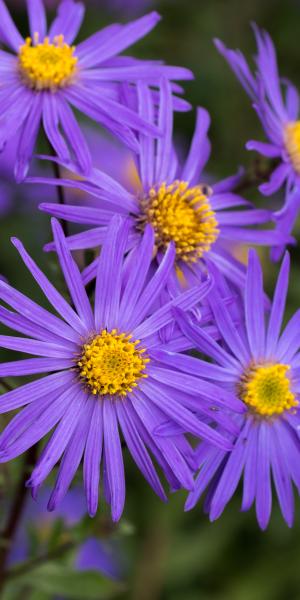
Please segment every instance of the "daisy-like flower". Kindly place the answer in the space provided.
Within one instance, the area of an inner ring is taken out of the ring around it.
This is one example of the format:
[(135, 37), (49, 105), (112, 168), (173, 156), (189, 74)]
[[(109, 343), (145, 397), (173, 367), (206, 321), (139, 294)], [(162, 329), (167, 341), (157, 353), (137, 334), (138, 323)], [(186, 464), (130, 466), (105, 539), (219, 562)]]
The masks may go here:
[[(198, 108), (196, 128), (188, 156), (184, 162), (179, 163), (172, 140), (173, 116), (170, 85), (165, 79), (161, 85), (161, 98), (158, 116), (155, 120), (155, 111), (148, 86), (142, 83), (138, 85), (140, 115), (159, 125), (165, 131), (164, 136), (156, 141), (141, 135), (137, 168), (141, 188), (134, 194), (99, 170), (94, 168), (89, 178), (80, 181), (76, 180), (76, 186), (99, 198), (99, 206), (92, 209), (87, 206), (61, 206), (45, 203), (40, 206), (42, 210), (63, 219), (90, 226), (88, 230), (68, 238), (69, 249), (84, 249), (100, 246), (106, 234), (106, 229), (112, 214), (117, 213), (129, 215), (131, 226), (131, 246), (138, 244), (146, 225), (151, 224), (155, 232), (155, 242), (159, 260), (171, 240), (175, 245), (177, 267), (189, 283), (202, 274), (204, 264), (214, 263), (236, 286), (243, 286), (245, 275), (243, 266), (235, 260), (229, 250), (230, 243), (237, 242), (271, 245), (281, 244), (288, 239), (273, 229), (261, 230), (252, 227), (270, 221), (271, 213), (266, 210), (256, 209), (240, 196), (230, 191), (240, 177), (234, 176), (210, 186), (204, 183), (202, 172), (210, 153), (210, 145), (207, 134), (210, 120), (206, 109)], [(83, 273), (84, 281), (88, 281), (95, 275), (98, 258)], [(52, 179), (46, 182), (53, 185), (74, 186), (74, 181)], [(29, 178), (30, 181), (46, 181), (40, 178)], [(65, 164), (67, 168), (76, 169), (76, 165)], [(53, 243), (47, 249), (53, 249)]]
[(63, 0), (58, 7), (57, 16), (47, 32), (45, 9), (42, 0), (27, 0), (30, 31), (30, 37), (23, 39), (12, 20), (4, 2), (0, 0), (0, 42), (8, 46), (10, 52), (0, 51), (0, 72), (1, 76), (0, 93), (1, 110), (0, 125), (0, 147), (19, 129), (20, 138), (17, 154), (15, 171), (17, 180), (22, 180), (25, 176), (41, 123), (52, 147), (61, 158), (68, 159), (72, 152), (84, 173), (89, 172), (91, 165), (90, 151), (72, 110), (72, 106), (111, 131), (137, 152), (138, 146), (134, 131), (139, 130), (148, 135), (159, 135), (156, 129), (122, 103), (119, 91), (120, 82), (124, 81), (132, 83), (141, 79), (153, 83), (163, 74), (171, 79), (190, 79), (193, 75), (186, 69), (165, 66), (155, 62), (140, 61), (132, 58), (119, 56), (121, 52), (151, 31), (161, 17), (153, 12), (127, 25), (113, 24), (103, 29), (75, 47), (73, 43), (81, 24), (84, 14), (84, 4), (70, 0)]
[(269, 181), (259, 186), (260, 191), (265, 195), (270, 195), (277, 191), (282, 185), (286, 184), (286, 199), (284, 207), (276, 213), (282, 230), (289, 232), (292, 228), (300, 207), (300, 131), (299, 94), (295, 87), (287, 80), (279, 76), (275, 46), (267, 32), (253, 25), (258, 51), (255, 61), (257, 71), (253, 75), (241, 51), (227, 49), (220, 40), (215, 40), (215, 45), (232, 69), (252, 101), (261, 123), (268, 142), (252, 140), (246, 144), (247, 149), (255, 150), (264, 156), (273, 159), (278, 159), (278, 163), (271, 175)]
[[(267, 527), (271, 513), (272, 501), (272, 479), (275, 488), (283, 516), (288, 525), (292, 526), (294, 509), (293, 482), (299, 493), (300, 487), (299, 394), (300, 390), (299, 368), (300, 364), (299, 309), (281, 332), (288, 284), (289, 270), (289, 254), (285, 255), (277, 283), (270, 313), (266, 322), (264, 310), (264, 299), (262, 271), (256, 252), (250, 250), (244, 301), (238, 309), (239, 318), (234, 322), (229, 310), (220, 301), (215, 290), (208, 298), (224, 342), (220, 345), (208, 337), (197, 325), (177, 310), (177, 318), (182, 330), (196, 347), (212, 359), (212, 363), (190, 357), (181, 358), (176, 364), (177, 369), (198, 375), (232, 393), (244, 403), (245, 411), (243, 415), (236, 415), (236, 423), (239, 427), (239, 434), (233, 439), (234, 448), (229, 454), (204, 443), (199, 445), (197, 452), (200, 470), (195, 483), (195, 489), (190, 494), (186, 504), (186, 510), (193, 508), (207, 487), (205, 507), (213, 521), (218, 518), (233, 495), (241, 478), (243, 482), (242, 511), (249, 510), (255, 500), (258, 523), (263, 530)], [(155, 357), (167, 366), (172, 364), (172, 354), (160, 351)]]
[[(174, 322), (173, 307), (191, 310), (211, 288), (212, 283), (210, 279), (185, 292), (174, 300), (159, 307), (158, 300), (163, 291), (174, 260), (174, 248), (171, 244), (159, 268), (152, 277), (148, 273), (153, 251), (153, 229), (147, 226), (140, 246), (124, 258), (128, 234), (128, 223), (117, 216), (112, 219), (101, 253), (96, 283), (94, 311), (87, 296), (78, 268), (67, 247), (60, 225), (54, 221), (53, 230), (59, 261), (75, 309), (69, 305), (29, 256), (19, 240), (12, 240), (26, 265), (59, 316), (50, 313), (7, 284), (0, 281), (0, 298), (17, 312), (0, 307), (0, 322), (29, 337), (0, 336), (0, 346), (39, 357), (0, 364), (0, 377), (47, 374), (41, 378), (2, 395), (0, 401), (0, 413), (27, 406), (12, 420), (0, 436), (0, 462), (8, 461), (24, 452), (54, 428), (54, 432), (42, 452), (28, 483), (36, 491), (61, 458), (55, 486), (48, 504), (49, 510), (54, 509), (65, 494), (82, 460), (84, 483), (89, 513), (93, 516), (97, 511), (101, 462), (103, 472), (105, 496), (110, 504), (113, 520), (118, 520), (122, 514), (125, 497), (124, 469), (119, 428), (130, 453), (146, 479), (164, 501), (166, 496), (149, 455), (147, 447), (165, 473), (172, 488), (184, 487), (190, 489), (194, 486), (191, 469), (194, 465), (194, 455), (186, 439), (178, 433), (166, 439), (155, 436), (154, 429), (169, 418), (182, 429), (227, 449), (231, 447), (231, 442), (207, 424), (208, 417), (231, 431), (236, 427), (215, 408), (226, 405), (244, 409), (226, 389), (216, 396), (216, 386), (188, 376), (173, 384), (175, 370), (161, 368), (151, 355), (153, 349), (165, 348), (158, 331)], [(178, 351), (187, 347), (183, 335), (175, 337), (166, 347)], [(199, 418), (193, 411), (200, 405), (203, 419)]]

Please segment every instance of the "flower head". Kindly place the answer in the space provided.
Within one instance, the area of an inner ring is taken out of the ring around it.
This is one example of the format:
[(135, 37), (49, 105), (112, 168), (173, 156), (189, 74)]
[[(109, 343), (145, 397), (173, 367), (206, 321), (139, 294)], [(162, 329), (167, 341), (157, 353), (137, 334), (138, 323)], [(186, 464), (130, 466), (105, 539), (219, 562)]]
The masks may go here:
[[(288, 525), (292, 525), (294, 505), (292, 483), (300, 491), (300, 444), (298, 435), (299, 423), (299, 361), (300, 337), (299, 333), (300, 315), (298, 310), (281, 332), (289, 274), (289, 254), (285, 256), (278, 279), (271, 309), (266, 326), (266, 319), (262, 275), (259, 259), (254, 251), (250, 251), (244, 302), (240, 305), (228, 307), (222, 306), (216, 287), (209, 297), (209, 302), (224, 342), (220, 345), (201, 332), (196, 323), (177, 311), (177, 318), (182, 330), (200, 351), (211, 358), (213, 362), (200, 361), (197, 370), (197, 358), (189, 359), (194, 361), (194, 373), (202, 376), (208, 381), (218, 382), (221, 389), (225, 387), (244, 403), (245, 411), (242, 415), (236, 415), (235, 421), (239, 428), (238, 436), (229, 436), (234, 445), (233, 450), (227, 453), (203, 443), (198, 446), (199, 472), (194, 489), (190, 494), (186, 504), (186, 510), (193, 508), (203, 492), (208, 489), (207, 499), (205, 505), (212, 521), (218, 518), (236, 490), (239, 482), (243, 478), (243, 491), (242, 510), (248, 510), (255, 500), (257, 517), (260, 527), (266, 528), (270, 518), (272, 501), (271, 478), (274, 483), (283, 516)], [(166, 351), (164, 359), (161, 352), (160, 360), (168, 366), (170, 359)], [(176, 366), (184, 371), (184, 364)]]
[[(97, 511), (100, 465), (104, 472), (105, 490), (115, 521), (121, 516), (125, 499), (124, 470), (119, 428), (130, 453), (147, 480), (161, 498), (165, 499), (165, 493), (154, 468), (148, 449), (161, 467), (173, 489), (182, 486), (190, 490), (193, 486), (192, 469), (194, 465), (193, 453), (182, 433), (189, 432), (223, 448), (229, 449), (232, 444), (206, 422), (208, 415), (210, 421), (223, 423), (222, 415), (212, 412), (213, 407), (226, 404), (242, 410), (240, 403), (225, 389), (218, 398), (215, 385), (203, 383), (195, 377), (176, 378), (176, 357), (191, 345), (174, 325), (173, 308), (177, 306), (188, 311), (196, 307), (212, 286), (212, 281), (208, 279), (166, 303), (161, 301), (174, 260), (174, 247), (170, 245), (159, 267), (152, 276), (150, 269), (154, 240), (153, 229), (147, 225), (140, 245), (124, 257), (128, 236), (129, 223), (117, 216), (112, 219), (101, 251), (96, 282), (94, 311), (91, 306), (77, 266), (72, 258), (59, 224), (54, 219), (53, 230), (59, 260), (74, 307), (70, 306), (40, 270), (17, 239), (13, 241), (28, 268), (59, 316), (53, 315), (4, 282), (0, 282), (0, 298), (16, 312), (0, 307), (0, 322), (29, 337), (0, 336), (0, 346), (39, 357), (0, 364), (0, 377), (42, 374), (47, 375), (1, 396), (0, 409), (2, 413), (25, 406), (0, 435), (0, 461), (5, 462), (19, 455), (55, 428), (32, 473), (28, 485), (36, 490), (61, 458), (56, 484), (49, 502), (49, 509), (54, 509), (66, 493), (82, 459), (85, 490), (90, 515)], [(163, 369), (153, 353), (161, 348), (172, 351), (175, 368)], [(154, 430), (170, 419), (176, 432), (166, 438), (155, 435)], [(163, 342), (160, 332), (168, 326), (173, 332), (168, 342)], [(232, 423), (228, 420), (224, 427), (232, 431)], [(196, 404), (198, 415), (193, 413)]]
[[(219, 39), (215, 41), (216, 47), (229, 64), (250, 98), (261, 122), (267, 142), (252, 140), (245, 145), (250, 150), (255, 150), (264, 156), (275, 160), (276, 164), (268, 182), (259, 186), (260, 191), (266, 195), (270, 195), (277, 191), (284, 183), (286, 190), (286, 203), (276, 214), (282, 233), (290, 234), (299, 210), (300, 202), (299, 186), (300, 182), (300, 126), (299, 103), (299, 93), (291, 83), (279, 75), (275, 48), (268, 33), (254, 25), (254, 31), (257, 43), (258, 52), (255, 61), (257, 71), (253, 76), (242, 53), (238, 51), (227, 49)], [(274, 252), (274, 257), (278, 258), (283, 250)]]
[[(273, 229), (256, 229), (257, 225), (270, 222), (271, 212), (255, 208), (240, 196), (230, 191), (240, 179), (239, 174), (210, 186), (203, 182), (203, 170), (210, 153), (210, 143), (207, 135), (210, 119), (206, 109), (198, 108), (196, 128), (188, 156), (184, 162), (179, 163), (173, 142), (173, 116), (171, 87), (165, 79), (161, 85), (161, 96), (159, 113), (156, 120), (156, 112), (149, 88), (143, 83), (138, 85), (140, 115), (160, 125), (165, 135), (156, 141), (140, 134), (140, 152), (138, 156), (137, 168), (140, 184), (134, 193), (99, 170), (94, 168), (89, 177), (81, 181), (76, 180), (76, 186), (99, 198), (99, 204), (92, 209), (85, 205), (63, 207), (51, 204), (42, 204), (41, 209), (72, 222), (90, 226), (88, 230), (68, 238), (69, 249), (83, 249), (100, 246), (111, 215), (115, 213), (128, 214), (131, 222), (131, 246), (137, 244), (147, 223), (154, 227), (157, 256), (163, 254), (170, 240), (174, 243), (176, 252), (176, 266), (182, 273), (185, 280), (189, 283), (201, 275), (211, 262), (217, 265), (236, 286), (243, 286), (245, 277), (243, 268), (233, 257), (228, 248), (232, 242), (250, 243), (277, 246), (291, 238)], [(61, 181), (29, 178), (29, 181), (38, 181), (74, 187), (74, 183), (66, 178)], [(84, 280), (88, 281), (95, 275), (97, 260), (83, 274)], [(76, 164), (63, 164), (76, 172)]]
[[(72, 107), (99, 123), (136, 151), (138, 147), (136, 132), (141, 130), (147, 135), (159, 135), (159, 131), (134, 111), (125, 106), (122, 100), (121, 82), (126, 81), (134, 84), (137, 80), (156, 81), (163, 75), (171, 79), (192, 78), (189, 70), (119, 56), (126, 48), (146, 35), (156, 24), (160, 18), (157, 13), (153, 12), (127, 25), (114, 24), (107, 27), (75, 46), (73, 42), (79, 30), (84, 14), (84, 4), (70, 0), (63, 0), (59, 5), (56, 17), (48, 31), (43, 0), (27, 0), (30, 31), (30, 36), (23, 39), (12, 20), (4, 2), (0, 0), (0, 41), (8, 47), (11, 52), (1, 51), (0, 60), (1, 82), (0, 98), (1, 104), (0, 135), (0, 147), (17, 132), (20, 136), (15, 169), (17, 181), (25, 177), (41, 123), (52, 148), (64, 161), (74, 155), (83, 174), (91, 170), (91, 157), (88, 145), (73, 112)], [(189, 105), (179, 98), (173, 102), (180, 109), (186, 109)]]

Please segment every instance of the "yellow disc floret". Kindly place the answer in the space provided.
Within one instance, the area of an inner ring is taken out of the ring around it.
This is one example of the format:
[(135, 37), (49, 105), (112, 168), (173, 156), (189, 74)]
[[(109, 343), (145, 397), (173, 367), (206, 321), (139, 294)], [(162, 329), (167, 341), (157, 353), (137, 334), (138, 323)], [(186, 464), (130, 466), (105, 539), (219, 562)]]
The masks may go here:
[(140, 340), (132, 341), (132, 336), (120, 333), (115, 328), (109, 332), (105, 329), (84, 345), (81, 357), (77, 364), (80, 370), (80, 377), (90, 389), (91, 393), (102, 395), (113, 395), (124, 396), (138, 385), (139, 380), (146, 377), (145, 368), (150, 359), (145, 356), (146, 349), (139, 347)]
[(285, 127), (284, 138), (286, 149), (296, 172), (300, 174), (300, 120), (294, 122), (288, 123)]
[(51, 43), (47, 36), (42, 43), (38, 43), (38, 34), (35, 34), (33, 45), (30, 37), (26, 38), (25, 44), (20, 47), (18, 56), (20, 73), (25, 83), (31, 88), (38, 90), (50, 90), (54, 91), (69, 84), (72, 80), (77, 70), (77, 63), (78, 59), (74, 55), (75, 47), (65, 43), (63, 35), (56, 36)]
[(245, 373), (239, 388), (239, 394), (242, 399), (249, 407), (253, 412), (261, 416), (268, 417), (275, 415), (279, 415), (286, 411), (298, 406), (298, 402), (291, 390), (291, 382), (288, 376), (288, 372), (290, 369), (290, 365), (278, 364), (271, 364), (255, 365), (249, 368)]
[(169, 185), (164, 183), (157, 187), (152, 187), (147, 197), (142, 200), (143, 215), (140, 221), (149, 223), (154, 227), (156, 248), (165, 248), (172, 240), (175, 244), (177, 258), (187, 262), (195, 262), (209, 250), (219, 235), (218, 224), (208, 198), (211, 192), (206, 186), (189, 187), (188, 183), (184, 181), (176, 181)]

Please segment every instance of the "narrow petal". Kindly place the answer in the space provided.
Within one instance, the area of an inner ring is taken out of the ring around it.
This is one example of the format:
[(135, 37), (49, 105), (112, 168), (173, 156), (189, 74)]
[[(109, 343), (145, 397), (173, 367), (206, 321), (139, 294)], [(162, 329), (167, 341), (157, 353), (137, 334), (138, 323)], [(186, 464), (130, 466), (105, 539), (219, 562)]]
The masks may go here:
[(81, 462), (87, 438), (93, 406), (87, 394), (86, 396), (86, 402), (83, 408), (81, 417), (75, 429), (66, 449), (62, 460), (60, 466), (55, 485), (50, 497), (47, 508), (51, 511), (56, 509), (65, 496)]
[(5, 4), (4, 0), (0, 0), (0, 40), (13, 50), (14, 50), (18, 53), (20, 46), (24, 44), (24, 40), (21, 36), (13, 21)]
[(160, 81), (160, 97), (158, 121), (159, 128), (163, 135), (157, 140), (157, 146), (156, 167), (155, 178), (156, 182), (163, 182), (167, 180), (169, 176), (170, 166), (173, 151), (172, 144), (173, 118), (173, 112), (171, 99), (172, 95), (171, 87), (169, 81), (165, 79)]
[(122, 294), (120, 306), (120, 326), (126, 330), (135, 313), (135, 308), (141, 293), (144, 287), (147, 275), (152, 261), (154, 244), (154, 232), (152, 226), (146, 226), (144, 234), (141, 243), (132, 251), (134, 262), (132, 262), (127, 281)]
[(148, 313), (166, 285), (168, 277), (174, 265), (175, 253), (175, 248), (173, 244), (169, 244), (166, 252), (160, 264), (155, 273), (141, 294), (136, 304), (134, 313), (131, 318), (128, 326), (131, 329), (139, 323), (142, 323), (143, 319)]
[(68, 323), (72, 327), (80, 334), (86, 333), (86, 329), (83, 324), (74, 311), (59, 292), (55, 288), (29, 255), (26, 251), (22, 243), (17, 238), (12, 238), (12, 242), (17, 249), (23, 261), (51, 304), (57, 311)]
[(125, 501), (125, 480), (123, 459), (115, 407), (113, 403), (109, 398), (105, 398), (103, 402), (103, 422), (104, 440), (107, 474), (111, 496), (111, 512), (113, 521), (118, 521), (122, 514)]
[(64, 347), (69, 349), (69, 351), (75, 353), (77, 348), (77, 345), (65, 339), (54, 334), (45, 327), (42, 327), (31, 321), (22, 315), (19, 315), (0, 306), (0, 322), (11, 329), (12, 329), (33, 338), (43, 341), (53, 342)]
[(245, 314), (247, 333), (249, 345), (252, 355), (255, 359), (259, 359), (264, 355), (265, 345), (265, 332), (264, 309), (263, 275), (258, 256), (254, 250), (250, 250), (249, 255), (245, 294)]
[(277, 281), (272, 306), (268, 326), (266, 345), (266, 351), (267, 355), (273, 355), (275, 351), (281, 329), (285, 306), (288, 288), (290, 265), (290, 257), (288, 253), (286, 253), (283, 261)]
[(135, 411), (144, 427), (144, 436), (149, 447), (163, 469), (172, 489), (177, 489), (181, 486), (189, 490), (193, 489), (194, 485), (191, 471), (184, 457), (179, 450), (176, 443), (177, 437), (162, 437), (153, 435), (153, 431), (157, 428), (162, 425), (162, 419), (165, 418), (163, 413), (151, 403), (146, 395), (140, 390), (136, 390), (131, 395), (131, 401)]
[(58, 35), (63, 35), (66, 43), (71, 44), (75, 38), (81, 26), (84, 16), (85, 8), (83, 3), (71, 0), (63, 0), (59, 5), (57, 15), (50, 28), (49, 32), (49, 36), (53, 38)]
[(219, 517), (223, 511), (226, 505), (232, 497), (238, 485), (244, 466), (246, 454), (246, 443), (249, 426), (249, 421), (246, 421), (243, 429), (241, 430), (233, 449), (229, 456), (215, 491), (213, 495), (210, 507), (210, 520), (213, 521)]
[(20, 352), (43, 357), (73, 359), (73, 353), (67, 348), (58, 344), (55, 344), (47, 342), (43, 342), (39, 340), (35, 340), (14, 336), (10, 336), (0, 335), (0, 347)]
[(29, 375), (40, 373), (44, 373), (71, 368), (74, 366), (74, 359), (59, 358), (61, 359), (53, 358), (36, 358), (32, 359), (26, 359), (17, 361), (3, 362), (0, 365), (0, 377), (6, 377), (13, 376), (13, 377)]
[(166, 496), (147, 450), (131, 417), (130, 405), (128, 407), (128, 402), (117, 402), (116, 407), (119, 423), (127, 446), (135, 462), (147, 481), (162, 500), (166, 501)]
[(128, 235), (129, 224), (127, 220), (123, 220), (119, 215), (114, 216), (108, 229), (106, 241), (102, 247), (97, 272), (95, 299), (95, 321), (96, 329), (100, 330), (106, 327), (112, 329), (118, 326), (121, 285), (122, 268), (124, 256)]
[(272, 505), (271, 476), (270, 478), (270, 437), (271, 433), (269, 429), (272, 425), (262, 422), (260, 424), (258, 436), (258, 447), (257, 466), (259, 470), (257, 479), (256, 500), (256, 511), (258, 523), (263, 531), (267, 527), (270, 517)]
[(0, 396), (0, 414), (19, 408), (42, 398), (51, 392), (54, 393), (58, 389), (66, 384), (69, 386), (74, 379), (74, 373), (66, 370), (65, 372), (61, 372), (50, 375), (24, 385), (5, 393)]
[(31, 161), (42, 116), (42, 97), (40, 94), (36, 94), (33, 100), (30, 112), (21, 131), (17, 152), (17, 157), (15, 165), (15, 176), (18, 183), (19, 183), (25, 179), (29, 166), (29, 162)]
[(49, 330), (60, 337), (63, 337), (73, 342), (78, 343), (78, 334), (63, 321), (44, 309), (21, 293), (16, 290), (3, 281), (0, 280), (0, 298), (22, 315), (23, 314), (30, 321), (43, 327), (46, 323)]
[(210, 123), (210, 117), (208, 112), (203, 108), (197, 108), (197, 116), (196, 125), (193, 137), (188, 156), (185, 163), (181, 176), (183, 180), (192, 183), (199, 178), (204, 167), (208, 159), (210, 151), (210, 146), (207, 134)]
[(79, 125), (69, 105), (63, 97), (60, 98), (59, 108), (59, 112), (62, 126), (72, 150), (80, 168), (84, 174), (89, 174), (92, 167), (92, 159), (88, 145)]
[(153, 403), (159, 406), (165, 413), (169, 417), (184, 428), (184, 430), (206, 440), (222, 449), (229, 450), (232, 448), (232, 444), (218, 432), (199, 420), (191, 411), (187, 410), (184, 406), (168, 396), (162, 391), (161, 387), (152, 380), (147, 379), (143, 381), (143, 391)]
[(5, 428), (0, 437), (0, 458), (1, 462), (5, 462), (14, 458), (29, 448), (51, 431), (68, 409), (73, 397), (76, 392), (77, 384), (70, 385), (68, 381), (62, 387), (50, 392), (41, 398), (36, 402), (31, 403), (21, 411), (10, 421), (9, 425)]
[(87, 395), (78, 384), (71, 389), (71, 398), (60, 421), (46, 446), (43, 451), (27, 483), (28, 487), (35, 487), (40, 485), (46, 478), (54, 466), (61, 457), (71, 438), (82, 416), (85, 404), (87, 400)]
[(289, 527), (292, 526), (294, 518), (294, 497), (288, 466), (285, 461), (285, 459), (278, 446), (276, 433), (270, 436), (271, 440), (271, 465), (274, 482), (280, 506), (282, 514)]
[(96, 514), (98, 506), (100, 474), (100, 466), (102, 453), (103, 439), (103, 428), (102, 403), (97, 399), (91, 398), (88, 400), (94, 404), (86, 445), (84, 457), (83, 473), (85, 493), (86, 495), (89, 514), (92, 518)]
[(86, 67), (91, 66), (95, 66), (106, 61), (110, 58), (120, 53), (124, 50), (149, 33), (155, 26), (160, 19), (160, 16), (155, 11), (115, 30), (111, 29), (110, 34), (103, 39), (98, 39), (98, 43), (94, 43), (93, 52), (90, 47), (89, 53), (84, 56), (85, 50), (87, 49), (89, 40), (87, 40), (81, 44), (78, 45), (77, 50), (78, 54), (81, 58), (80, 62)]
[(64, 138), (60, 130), (60, 121), (58, 109), (59, 104), (57, 100), (57, 95), (45, 93), (43, 96), (43, 114), (42, 114), (44, 130), (52, 148), (63, 161), (68, 161), (70, 158), (70, 153)]
[(225, 350), (200, 326), (187, 315), (183, 311), (176, 308), (174, 312), (176, 320), (182, 331), (197, 349), (201, 351), (217, 361), (221, 365), (225, 367), (229, 372), (238, 373), (240, 370), (239, 362), (230, 354)]
[[(153, 137), (149, 136), (144, 136), (140, 135), (140, 151), (139, 160), (141, 179), (146, 190), (155, 183), (154, 178), (155, 146)], [(142, 118), (150, 122), (154, 122), (154, 110), (150, 90), (147, 84), (142, 81), (138, 81), (137, 86), (139, 105), (139, 113)]]
[(59, 260), (73, 303), (80, 318), (85, 325), (86, 331), (94, 329), (94, 319), (92, 310), (89, 299), (82, 281), (79, 269), (72, 257), (65, 240), (62, 228), (58, 221), (52, 218), (52, 227), (54, 239)]
[(38, 33), (40, 43), (43, 41), (46, 35), (47, 29), (46, 12), (44, 6), (43, 0), (27, 0), (27, 10), (29, 19), (30, 31), (31, 38), (34, 39), (36, 33)]

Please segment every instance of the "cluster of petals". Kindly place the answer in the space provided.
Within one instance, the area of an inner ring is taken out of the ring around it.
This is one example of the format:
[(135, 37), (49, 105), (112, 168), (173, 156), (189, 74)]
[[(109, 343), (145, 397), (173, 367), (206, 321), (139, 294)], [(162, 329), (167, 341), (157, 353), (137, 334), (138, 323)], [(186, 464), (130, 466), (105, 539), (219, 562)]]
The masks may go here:
[[(7, 463), (39, 443), (39, 456), (27, 482), (34, 498), (53, 469), (57, 477), (48, 502), (49, 511), (58, 508), (81, 466), (88, 514), (93, 517), (98, 509), (100, 492), (110, 507), (112, 519), (117, 522), (123, 513), (126, 493), (124, 453), (129, 454), (156, 494), (165, 502), (168, 490), (187, 489), (186, 510), (192, 509), (207, 490), (204, 507), (212, 520), (218, 518), (243, 479), (242, 510), (248, 510), (255, 501), (258, 524), (265, 529), (271, 516), (273, 482), (284, 519), (291, 527), (294, 514), (294, 485), (300, 491), (299, 442), (300, 311), (296, 312), (282, 331), (289, 273), (289, 254), (284, 255), (272, 303), (264, 292), (262, 270), (256, 250), (249, 251), (247, 268), (235, 256), (236, 247), (244, 244), (271, 247), (274, 257), (279, 258), (287, 244), (294, 243), (291, 233), (300, 203), (300, 122), (298, 118), (298, 95), (293, 86), (278, 75), (275, 51), (269, 36), (254, 27), (258, 46), (257, 73), (253, 76), (242, 54), (225, 48), (219, 40), (215, 43), (249, 94), (269, 142), (250, 141), (246, 146), (276, 162), (269, 181), (259, 186), (263, 195), (271, 195), (285, 183), (287, 201), (279, 212), (256, 207), (241, 195), (243, 171), (216, 182), (205, 171), (212, 147), (208, 136), (210, 117), (206, 109), (198, 107), (194, 134), (185, 159), (174, 141), (174, 111), (187, 111), (190, 107), (176, 81), (193, 78), (190, 70), (119, 55), (151, 31), (160, 18), (155, 11), (126, 25), (112, 24), (73, 47), (85, 12), (82, 2), (62, 0), (49, 30), (43, 0), (27, 0), (30, 37), (23, 38), (13, 22), (4, 1), (0, 0), (0, 43), (10, 51), (0, 49), (0, 147), (18, 134), (14, 162), (16, 181), (75, 190), (73, 202), (61, 203), (43, 201), (39, 208), (51, 216), (53, 239), (44, 249), (56, 253), (69, 299), (50, 281), (17, 238), (11, 241), (49, 304), (47, 310), (0, 278), (0, 324), (14, 332), (0, 336), (0, 347), (30, 357), (0, 363), (0, 378), (11, 378), (14, 387), (0, 396), (0, 414), (17, 411), (0, 434), (0, 463)], [(121, 159), (112, 175), (106, 167), (107, 157), (96, 167), (91, 147), (74, 114), (73, 107), (118, 138), (134, 166), (135, 184), (127, 184), (121, 174)], [(28, 171), (41, 125), (53, 153), (40, 156), (62, 176), (49, 178)], [(16, 385), (16, 378), (29, 378), (28, 382)]]
[[(216, 47), (228, 63), (250, 98), (261, 123), (267, 141), (249, 140), (246, 145), (247, 150), (253, 150), (274, 161), (274, 168), (268, 182), (260, 184), (259, 189), (262, 194), (269, 196), (275, 193), (284, 185), (285, 201), (283, 207), (275, 213), (276, 218), (283, 233), (289, 234), (292, 230), (299, 212), (300, 204), (300, 150), (299, 93), (293, 84), (279, 74), (275, 47), (268, 33), (259, 29), (254, 23), (253, 28), (257, 44), (257, 53), (255, 57), (256, 73), (252, 73), (243, 54), (238, 50), (229, 49), (219, 40), (215, 40)], [(280, 249), (274, 249), (273, 256), (276, 260), (282, 253), (284, 247)]]

